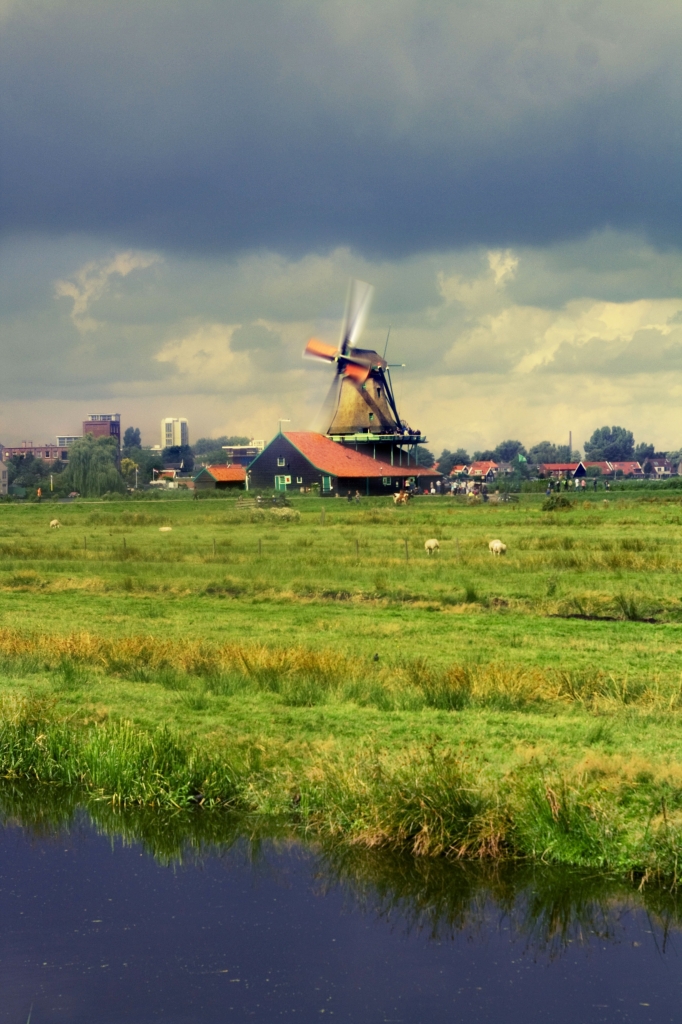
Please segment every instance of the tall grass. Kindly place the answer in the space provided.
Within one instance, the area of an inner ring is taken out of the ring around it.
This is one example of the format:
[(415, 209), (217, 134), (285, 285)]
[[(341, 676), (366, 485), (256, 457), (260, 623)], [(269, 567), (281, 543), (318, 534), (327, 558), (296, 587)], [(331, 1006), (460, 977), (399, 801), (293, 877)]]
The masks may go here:
[[(586, 671), (533, 667), (499, 661), (482, 664), (471, 662), (439, 667), (422, 658), (400, 659), (388, 664), (362, 657), (344, 657), (332, 650), (312, 650), (303, 646), (278, 647), (250, 644), (211, 645), (200, 641), (167, 641), (145, 635), (114, 639), (87, 633), (64, 635), (36, 634), (0, 629), (0, 671), (11, 678), (49, 673), (55, 691), (78, 691), (86, 695), (92, 675), (160, 686), (179, 693), (188, 710), (204, 710), (210, 695), (222, 697), (266, 693), (288, 706), (312, 706), (330, 703), (352, 703), (385, 711), (417, 711), (425, 707), (452, 712), (477, 707), (511, 711), (577, 705), (596, 711), (629, 707), (672, 712), (682, 707), (682, 683), (678, 680), (645, 682), (597, 669)], [(574, 608), (585, 610), (585, 605), (575, 598)]]
[[(259, 748), (219, 755), (207, 753), (166, 729), (149, 731), (127, 724), (79, 724), (59, 718), (53, 706), (34, 699), (14, 700), (0, 708), (0, 776), (9, 781), (41, 783), (66, 793), (75, 790), (88, 805), (155, 808), (167, 812), (187, 813), (194, 808), (230, 809), (287, 821), (292, 829), (339, 845), (407, 852), (414, 856), (481, 860), (522, 859), (635, 873), (646, 879), (657, 876), (677, 883), (677, 866), (682, 848), (682, 790), (662, 778), (646, 785), (628, 778), (612, 778), (608, 787), (593, 771), (562, 772), (533, 765), (494, 779), (473, 762), (435, 741), (425, 749), (391, 754), (369, 746), (343, 756), (329, 754), (304, 762)], [(645, 813), (632, 814), (634, 792)]]

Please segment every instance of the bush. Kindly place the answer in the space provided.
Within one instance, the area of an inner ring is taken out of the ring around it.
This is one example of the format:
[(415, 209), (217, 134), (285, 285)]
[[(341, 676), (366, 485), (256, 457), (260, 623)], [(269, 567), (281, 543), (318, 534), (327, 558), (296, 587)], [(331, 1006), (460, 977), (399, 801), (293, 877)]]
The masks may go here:
[(573, 508), (573, 502), (568, 498), (559, 494), (555, 494), (546, 498), (541, 507), (543, 511), (554, 511), (563, 509), (567, 510)]

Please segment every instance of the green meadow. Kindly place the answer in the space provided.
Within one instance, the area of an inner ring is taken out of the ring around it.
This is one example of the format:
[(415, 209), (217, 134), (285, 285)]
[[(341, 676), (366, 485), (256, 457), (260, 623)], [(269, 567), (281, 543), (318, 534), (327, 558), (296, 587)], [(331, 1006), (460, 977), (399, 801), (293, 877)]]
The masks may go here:
[[(543, 511), (544, 496), (529, 494), (510, 504), (467, 504), (463, 498), (421, 497), (400, 509), (384, 498), (357, 503), (292, 496), (290, 510), (240, 508), (235, 498), (0, 506), (0, 773), (6, 780), (26, 780), (79, 790), (83, 800), (176, 809), (229, 807), (248, 815), (277, 819), (293, 830), (356, 846), (406, 849), (420, 855), (529, 858), (675, 880), (682, 843), (682, 593), (682, 500), (673, 493), (600, 494), (572, 498), (570, 509)], [(498, 537), (508, 546), (505, 557), (490, 556), (487, 542)], [(423, 545), (437, 537), (441, 550), (429, 558)], [(62, 529), (48, 527), (56, 514)]]

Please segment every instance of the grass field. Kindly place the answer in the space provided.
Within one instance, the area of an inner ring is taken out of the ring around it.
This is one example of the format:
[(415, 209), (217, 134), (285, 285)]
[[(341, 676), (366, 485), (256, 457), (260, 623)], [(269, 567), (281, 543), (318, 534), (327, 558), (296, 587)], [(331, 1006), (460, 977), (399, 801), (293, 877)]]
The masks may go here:
[[(4, 776), (78, 785), (91, 798), (172, 806), (223, 804), (291, 819), (295, 827), (345, 842), (410, 849), (415, 853), (480, 856), (515, 855), (675, 878), (682, 841), (682, 671), (681, 499), (675, 495), (602, 495), (577, 499), (569, 511), (544, 512), (541, 495), (522, 495), (518, 504), (469, 506), (457, 499), (424, 497), (399, 510), (382, 498), (359, 503), (293, 497), (291, 519), (269, 511), (238, 510), (235, 500), (0, 506), (0, 640), (2, 713), (0, 771)], [(491, 557), (487, 541), (499, 537), (509, 546), (506, 557)], [(440, 553), (429, 559), (422, 546), (430, 536), (440, 539)], [(63, 529), (48, 529), (56, 510)]]

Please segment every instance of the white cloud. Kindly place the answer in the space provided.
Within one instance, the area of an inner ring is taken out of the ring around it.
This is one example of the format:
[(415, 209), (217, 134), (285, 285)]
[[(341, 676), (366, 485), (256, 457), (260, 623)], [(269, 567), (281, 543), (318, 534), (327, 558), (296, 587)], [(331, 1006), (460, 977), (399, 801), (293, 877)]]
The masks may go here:
[(96, 330), (102, 324), (87, 314), (91, 304), (102, 298), (110, 286), (110, 280), (114, 275), (125, 279), (132, 271), (147, 268), (160, 260), (158, 255), (129, 251), (116, 253), (110, 260), (88, 262), (78, 270), (72, 279), (59, 280), (55, 281), (55, 296), (59, 298), (63, 297), (72, 299), (71, 319), (80, 332)]
[[(491, 447), (504, 436), (517, 436), (526, 443), (562, 439), (570, 428), (580, 443), (604, 422), (620, 422), (659, 447), (680, 447), (679, 404), (682, 391), (682, 253), (659, 252), (636, 237), (605, 233), (581, 243), (543, 248), (456, 251), (397, 260), (371, 261), (345, 249), (293, 259), (270, 253), (215, 260), (125, 252), (106, 259), (93, 257), (92, 240), (62, 250), (58, 242), (0, 250), (0, 281), (10, 282), (0, 321), (3, 367), (0, 435), (5, 442), (34, 436), (42, 423), (45, 436), (75, 428), (92, 406), (119, 412), (156, 439), (158, 415), (192, 413), (192, 437), (222, 432), (271, 436), (281, 415), (303, 430), (310, 426), (329, 386), (329, 367), (301, 359), (302, 348), (311, 334), (337, 341), (349, 275), (375, 284), (375, 301), (362, 343), (382, 351), (389, 322), (392, 326), (389, 359), (407, 365), (393, 374), (400, 414), (426, 432), (434, 449), (460, 443), (473, 448)], [(53, 299), (56, 278), (61, 296), (70, 298), (71, 318), (59, 315)], [(49, 402), (61, 401), (59, 422), (52, 422)], [(144, 276), (132, 273), (158, 262), (158, 271)]]

